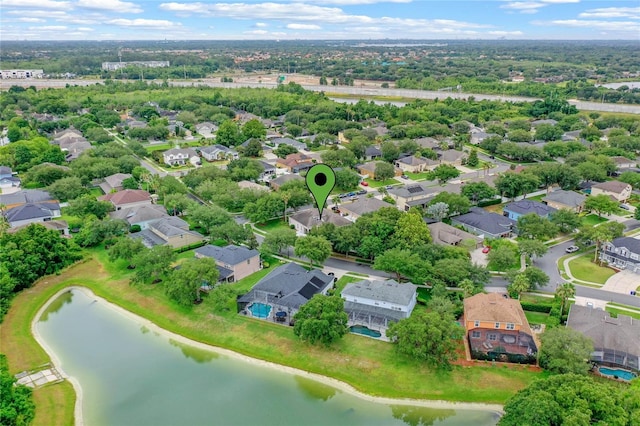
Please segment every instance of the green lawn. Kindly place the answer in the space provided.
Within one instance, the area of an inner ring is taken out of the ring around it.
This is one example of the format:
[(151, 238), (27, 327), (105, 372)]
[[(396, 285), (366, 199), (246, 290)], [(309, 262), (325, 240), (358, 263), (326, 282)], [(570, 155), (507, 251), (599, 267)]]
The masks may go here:
[(162, 151), (170, 149), (174, 147), (174, 146), (175, 145), (166, 143), (167, 144), (161, 144), (147, 145), (145, 144), (144, 146), (148, 153), (149, 152), (150, 152), (162, 150)]
[(599, 217), (598, 215), (594, 214), (588, 214), (588, 215), (582, 218), (582, 224), (585, 226), (593, 226), (597, 224), (603, 223), (608, 221), (609, 220), (605, 217)]
[(632, 312), (624, 310), (613, 308), (608, 306), (604, 308), (606, 311), (611, 313), (613, 317), (617, 317), (619, 315), (625, 315), (631, 317), (635, 319), (640, 320), (640, 312)]
[(369, 187), (374, 188), (378, 188), (384, 186), (398, 184), (398, 181), (394, 179), (388, 179), (383, 181), (379, 181), (369, 178), (365, 178), (364, 181), (368, 183)]
[(274, 219), (270, 220), (263, 224), (257, 224), (255, 225), (257, 229), (263, 232), (271, 232), (277, 229), (289, 229), (289, 225), (285, 222), (284, 222), (282, 218), (277, 218), (279, 219)]
[(589, 282), (604, 284), (606, 280), (615, 274), (615, 271), (609, 268), (599, 266), (591, 261), (594, 259), (592, 254), (588, 253), (570, 261), (568, 265), (572, 274), (576, 279)]
[(549, 314), (539, 312), (525, 311), (525, 315), (530, 325), (535, 324), (544, 324), (549, 325)]
[(542, 198), (546, 197), (546, 194), (542, 194), (538, 195), (530, 197), (526, 197), (527, 200), (536, 201), (541, 202)]
[(361, 281), (365, 278), (361, 277), (356, 277), (347, 275), (343, 275), (336, 283), (336, 289), (335, 294), (336, 294), (340, 295), (345, 286), (350, 283)]
[(412, 180), (417, 181), (428, 180), (432, 180), (432, 175), (430, 172), (426, 172), (416, 173), (406, 172), (405, 174)]

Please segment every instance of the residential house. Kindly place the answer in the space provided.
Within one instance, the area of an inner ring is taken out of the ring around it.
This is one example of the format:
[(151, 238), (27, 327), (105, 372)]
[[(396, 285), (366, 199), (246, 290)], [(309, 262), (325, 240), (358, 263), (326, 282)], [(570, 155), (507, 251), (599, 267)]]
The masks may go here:
[(237, 299), (239, 313), (251, 315), (253, 303), (269, 306), (264, 313), (258, 317), (265, 319), (279, 319), (283, 321), (291, 321), (296, 312), (316, 294), (325, 294), (332, 286), (334, 278), (316, 269), (307, 270), (296, 263), (288, 263), (275, 269), (262, 279), (247, 293)]
[(218, 126), (210, 122), (202, 122), (204, 123), (199, 123), (195, 125), (195, 129), (197, 133), (206, 138), (212, 138), (216, 135), (213, 134), (218, 130)]
[(457, 246), (466, 241), (472, 242), (475, 248), (479, 248), (483, 246), (483, 239), (477, 236), (442, 222), (434, 222), (436, 223), (427, 224), (432, 238), (433, 243), (441, 245), (450, 245)]
[[(357, 165), (356, 168), (359, 174), (366, 176), (371, 179), (375, 179), (375, 168), (377, 164), (382, 163), (379, 161), (372, 161), (363, 164)], [(395, 176), (400, 176), (403, 174), (402, 170), (395, 166)]]
[(54, 218), (61, 216), (59, 203), (54, 201), (46, 202), (28, 203), (5, 209), (3, 215), (11, 228), (34, 223), (50, 221)]
[(556, 209), (567, 209), (575, 212), (580, 213), (584, 207), (584, 203), (587, 197), (580, 193), (573, 191), (561, 190), (557, 190), (550, 193), (542, 198), (542, 202)]
[(573, 304), (570, 309), (566, 326), (581, 333), (592, 340), (594, 345), (594, 351), (591, 355), (591, 361), (606, 366), (622, 368), (633, 370), (640, 373), (640, 320), (619, 313), (616, 318), (612, 318), (610, 313), (599, 309)]
[(401, 284), (392, 279), (385, 280), (364, 280), (347, 284), (340, 295), (344, 300), (344, 308), (348, 315), (348, 325), (363, 325), (371, 329), (382, 329), (387, 328), (390, 322), (397, 322), (410, 316), (417, 302), (417, 288), (412, 282)]
[(232, 282), (240, 280), (260, 270), (262, 266), (260, 259), (260, 254), (257, 250), (235, 245), (229, 245), (224, 247), (220, 247), (211, 245), (206, 245), (195, 250), (195, 258), (210, 258), (214, 259), (220, 271), (219, 281)]
[(173, 148), (168, 150), (163, 153), (163, 159), (164, 163), (170, 166), (181, 166), (190, 163), (195, 165), (199, 163), (199, 157), (197, 153), (194, 149), (190, 148)]
[(617, 269), (626, 269), (640, 274), (640, 239), (629, 237), (620, 237), (604, 244), (603, 248), (600, 252), (599, 256), (602, 261), (606, 261), (608, 265)]
[(264, 161), (260, 160), (259, 161), (259, 162), (263, 168), (263, 171), (259, 177), (259, 180), (266, 180), (275, 176), (276, 174), (276, 167), (273, 165)]
[(152, 200), (151, 196), (147, 191), (141, 190), (136, 190), (126, 189), (113, 193), (109, 193), (102, 196), (98, 197), (98, 201), (108, 201), (112, 203), (116, 210), (145, 205), (152, 205)]
[(118, 219), (127, 221), (130, 226), (138, 225), (143, 230), (148, 228), (149, 223), (154, 222), (165, 217), (169, 216), (166, 209), (163, 205), (149, 204), (142, 205), (138, 205), (131, 207), (127, 207), (110, 213), (109, 216), (113, 219)]
[(283, 144), (291, 146), (297, 149), (298, 150), (306, 150), (308, 146), (304, 143), (287, 137), (275, 137), (277, 138), (272, 138), (271, 141), (277, 149), (279, 145)]
[(127, 173), (118, 173), (111, 175), (104, 178), (104, 182), (100, 183), (99, 186), (105, 194), (106, 194), (123, 190), (123, 181), (127, 179), (132, 178), (132, 175)]
[(638, 162), (637, 158), (632, 160), (625, 157), (619, 156), (610, 157), (614, 162), (619, 170), (622, 169), (635, 168), (639, 162)]
[(388, 190), (388, 194), (395, 200), (397, 208), (403, 211), (408, 211), (410, 208), (415, 206), (424, 208), (435, 194), (426, 187), (418, 183), (414, 183), (392, 188)]
[(626, 202), (631, 195), (632, 191), (632, 185), (622, 182), (613, 180), (614, 181), (607, 181), (595, 184), (591, 188), (591, 195), (598, 195), (602, 194), (607, 195), (619, 202)]
[(481, 293), (464, 299), (464, 321), (468, 342), (472, 357), (476, 359), (489, 359), (503, 361), (535, 363), (538, 349), (528, 322), (519, 301), (497, 293)]
[(472, 207), (469, 213), (458, 216), (452, 217), (451, 221), (453, 226), (461, 226), (466, 230), (479, 236), (485, 238), (504, 238), (512, 236), (516, 231), (516, 226), (517, 222), (507, 217), (494, 213), (489, 212), (480, 208)]
[(66, 152), (65, 161), (70, 162), (76, 159), (86, 151), (91, 149), (94, 147), (87, 141), (77, 141), (65, 146), (61, 145), (61, 151)]
[(487, 133), (483, 131), (479, 131), (477, 132), (471, 132), (470, 135), (470, 143), (476, 145), (480, 144), (481, 143), (486, 139), (491, 138), (489, 137), (499, 136), (498, 134), (494, 133)]
[(462, 165), (462, 160), (465, 156), (464, 152), (452, 149), (448, 149), (438, 154), (438, 158), (441, 163), (456, 166)]
[(133, 119), (127, 119), (125, 122), (125, 127), (126, 125), (129, 129), (144, 128), (148, 127), (148, 125), (146, 122)]
[(11, 208), (30, 203), (43, 203), (58, 202), (47, 191), (32, 189), (26, 189), (8, 194), (0, 194), (0, 204), (7, 208)]
[(286, 174), (270, 180), (268, 183), (269, 185), (272, 189), (277, 191), (284, 183), (294, 180), (299, 180), (303, 181), (305, 179), (300, 176), (301, 175), (293, 174)]
[(279, 157), (276, 161), (276, 167), (287, 169), (286, 170), (291, 173), (298, 173), (310, 169), (315, 164), (310, 157), (304, 154), (300, 153), (294, 153), (287, 155), (284, 159)]
[(325, 223), (331, 223), (338, 227), (349, 225), (352, 222), (328, 209), (324, 209), (322, 219), (321, 221), (317, 209), (313, 208), (314, 209), (305, 210), (292, 214), (288, 217), (290, 225), (294, 227), (298, 235), (302, 236), (308, 234), (313, 227), (319, 226)]
[(233, 160), (238, 159), (239, 155), (237, 151), (219, 144), (215, 144), (215, 145), (203, 147), (199, 149), (201, 155), (208, 161)]
[(370, 161), (378, 159), (382, 157), (382, 152), (380, 148), (376, 146), (368, 146), (365, 150), (365, 152), (364, 157), (365, 161)]
[(373, 197), (361, 197), (354, 201), (340, 204), (339, 208), (342, 214), (345, 214), (350, 221), (355, 222), (358, 218), (367, 213), (371, 213), (387, 207), (394, 207), (394, 206), (386, 202)]
[(18, 191), (21, 185), (21, 181), (18, 177), (13, 175), (12, 168), (4, 166), (0, 166), (0, 193), (10, 193)]
[(57, 232), (63, 236), (69, 236), (69, 230), (67, 222), (63, 220), (46, 220), (48, 221), (26, 223), (21, 225), (13, 226), (5, 232), (10, 233), (14, 233), (19, 231), (29, 226), (33, 223), (43, 226), (49, 230), (53, 230)]
[(434, 138), (430, 137), (421, 137), (423, 138), (418, 138), (413, 140), (421, 147), (419, 148), (427, 148), (433, 150), (440, 150), (441, 148), (441, 142), (438, 140)]
[(540, 202), (524, 199), (510, 203), (504, 206), (503, 211), (503, 215), (517, 221), (520, 216), (532, 213), (544, 218), (549, 218), (550, 214), (556, 211), (556, 209)]
[(395, 165), (396, 167), (400, 168), (403, 172), (418, 173), (422, 172), (426, 170), (432, 170), (436, 168), (440, 163), (437, 161), (421, 157), (417, 157), (413, 155), (405, 157), (396, 160)]
[(189, 231), (189, 225), (186, 221), (174, 216), (168, 216), (148, 223), (147, 228), (139, 232), (128, 234), (130, 238), (140, 239), (145, 246), (150, 248), (157, 245), (167, 245), (176, 248), (188, 246), (204, 242), (204, 236), (194, 231)]
[(238, 186), (242, 189), (248, 189), (262, 191), (269, 191), (269, 187), (268, 186), (253, 182), (245, 180), (243, 180), (238, 182)]

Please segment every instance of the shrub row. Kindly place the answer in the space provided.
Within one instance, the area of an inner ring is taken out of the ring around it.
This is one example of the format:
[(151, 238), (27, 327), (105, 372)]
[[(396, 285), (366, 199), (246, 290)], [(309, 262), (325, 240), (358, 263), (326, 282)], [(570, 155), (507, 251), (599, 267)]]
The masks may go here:
[(502, 197), (488, 200), (484, 200), (477, 203), (478, 208), (479, 207), (482, 207), (500, 204), (502, 201)]
[(521, 302), (521, 307), (522, 305), (523, 310), (528, 311), (535, 312), (550, 313), (552, 309), (552, 305), (535, 304), (523, 302)]

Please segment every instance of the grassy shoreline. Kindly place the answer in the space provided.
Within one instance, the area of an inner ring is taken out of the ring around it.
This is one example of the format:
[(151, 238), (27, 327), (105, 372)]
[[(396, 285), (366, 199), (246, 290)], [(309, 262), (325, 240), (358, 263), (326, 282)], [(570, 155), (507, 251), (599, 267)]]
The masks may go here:
[[(121, 265), (104, 262), (104, 253), (98, 251), (90, 258), (65, 270), (58, 276), (44, 277), (32, 287), (17, 296), (4, 322), (0, 327), (0, 339), (12, 372), (18, 372), (49, 361), (49, 358), (31, 334), (31, 323), (38, 309), (59, 290), (72, 285), (86, 287), (104, 299), (151, 321), (160, 327), (195, 341), (231, 350), (250, 357), (272, 362), (340, 380), (369, 395), (386, 397), (490, 403), (503, 403), (518, 390), (523, 388), (542, 374), (518, 366), (511, 368), (489, 364), (471, 367), (453, 367), (453, 371), (433, 371), (420, 363), (398, 355), (392, 345), (350, 334), (331, 348), (309, 346), (295, 338), (290, 328), (240, 316), (233, 311), (220, 314), (212, 313), (212, 301), (208, 299), (192, 309), (181, 308), (166, 299), (160, 286), (131, 287), (128, 282), (129, 273)], [(34, 393), (37, 402), (35, 425), (72, 424), (75, 395), (70, 384), (66, 383), (37, 389)]]

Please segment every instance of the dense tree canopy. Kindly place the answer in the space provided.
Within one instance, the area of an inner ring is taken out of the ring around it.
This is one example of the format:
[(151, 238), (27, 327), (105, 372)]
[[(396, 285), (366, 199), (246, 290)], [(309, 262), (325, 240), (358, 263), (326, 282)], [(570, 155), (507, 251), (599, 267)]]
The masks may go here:
[(344, 308), (344, 300), (338, 295), (329, 296), (317, 294), (301, 307), (293, 317), (294, 323), (294, 334), (303, 340), (313, 344), (319, 343), (325, 345), (329, 345), (341, 338), (349, 331), (347, 326), (348, 318)]

